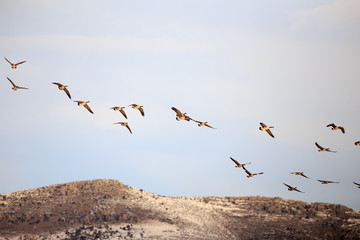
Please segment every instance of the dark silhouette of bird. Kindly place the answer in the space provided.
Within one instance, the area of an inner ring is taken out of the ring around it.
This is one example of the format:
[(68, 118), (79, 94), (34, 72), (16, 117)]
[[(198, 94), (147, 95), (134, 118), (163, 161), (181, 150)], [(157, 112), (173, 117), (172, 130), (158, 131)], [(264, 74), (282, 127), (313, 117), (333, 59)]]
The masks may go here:
[(13, 87), (11, 88), (15, 91), (19, 89), (27, 89), (29, 88), (17, 86), (18, 85), (14, 84), (14, 82), (10, 79), (7, 77), (8, 81), (9, 80)]
[(18, 68), (17, 67), (18, 65), (26, 62), (27, 61), (23, 61), (13, 64), (15, 63), (10, 62), (7, 58), (4, 57), (6, 61), (10, 64), (12, 69)]
[(71, 100), (71, 96), (70, 93), (67, 88), (67, 86), (60, 83), (55, 82), (51, 82), (59, 87), (58, 88), (58, 89), (63, 90), (67, 95)]
[(293, 187), (285, 183), (283, 183), (284, 185), (288, 187), (288, 191), (295, 191), (303, 193), (305, 192), (299, 190), (299, 189), (296, 188), (298, 187)]
[(245, 165), (250, 164), (251, 164), (251, 162), (245, 163), (240, 163), (236, 160), (231, 157), (229, 158), (237, 165), (234, 167), (239, 168), (240, 168)]
[(356, 185), (357, 185), (358, 188), (360, 188), (360, 183), (352, 182)]
[(89, 107), (87, 103), (89, 103), (89, 101), (84, 102), (86, 101), (75, 101), (73, 102), (77, 102), (78, 106), (84, 106), (89, 112), (93, 114), (93, 112), (90, 107)]
[(356, 146), (360, 146), (360, 141), (358, 141), (356, 142), (355, 143)]
[(315, 145), (320, 149), (317, 151), (322, 152), (326, 152), (324, 151), (336, 153), (336, 151), (329, 150), (331, 149), (329, 148), (325, 148), (321, 146), (316, 142), (315, 141)]
[(269, 127), (265, 124), (261, 122), (260, 123), (261, 127), (258, 128), (262, 131), (266, 131), (270, 136), (274, 138), (274, 136), (270, 129), (270, 128), (274, 128), (273, 126), (269, 126)]
[(343, 134), (345, 134), (345, 130), (344, 127), (335, 125), (334, 123), (331, 123), (327, 125), (327, 127), (331, 127), (332, 130), (339, 130), (340, 129), (341, 130)]
[(125, 111), (123, 109), (126, 107), (121, 107), (115, 106), (109, 109), (113, 109), (115, 111), (119, 111), (127, 120), (127, 117)]

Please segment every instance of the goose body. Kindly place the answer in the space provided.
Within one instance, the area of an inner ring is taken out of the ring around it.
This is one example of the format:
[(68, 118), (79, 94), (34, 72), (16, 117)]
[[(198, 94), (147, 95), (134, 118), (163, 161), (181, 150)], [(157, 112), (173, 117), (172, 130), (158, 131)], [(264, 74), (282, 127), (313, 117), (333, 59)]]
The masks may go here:
[(86, 101), (75, 101), (73, 102), (77, 102), (78, 106), (84, 106), (89, 112), (93, 114), (93, 112), (90, 107), (89, 107), (87, 103), (89, 103), (89, 101), (84, 102)]
[(67, 95), (69, 98), (70, 100), (71, 98), (71, 97), (70, 93), (67, 88), (67, 86), (60, 83), (55, 82), (51, 82), (56, 85), (57, 85), (59, 90), (63, 90)]
[(14, 84), (14, 82), (10, 79), (7, 77), (8, 81), (9, 80), (13, 87), (11, 88), (15, 91), (19, 89), (27, 89), (29, 88), (17, 86), (18, 85)]
[(138, 109), (143, 117), (145, 115), (144, 111), (143, 106), (142, 106), (135, 104), (131, 104), (128, 106), (132, 106), (132, 108)]
[(120, 107), (116, 106), (109, 109), (113, 109), (115, 111), (119, 111), (127, 120), (127, 117), (125, 111), (123, 109), (126, 107)]
[(331, 127), (332, 130), (341, 130), (343, 134), (345, 134), (345, 130), (344, 127), (335, 125), (334, 123), (331, 123), (327, 125), (327, 127)]
[(239, 168), (240, 168), (245, 165), (250, 164), (251, 164), (251, 162), (247, 163), (240, 163), (236, 160), (231, 157), (229, 158), (237, 165), (234, 167)]
[(127, 122), (117, 122), (113, 124), (120, 124), (121, 126), (125, 126), (129, 131), (132, 135), (132, 132)]
[(8, 59), (4, 57), (6, 61), (10, 64), (12, 69), (16, 69), (18, 65), (26, 62), (27, 61), (22, 61), (17, 63), (13, 63), (8, 60)]
[(270, 129), (271, 128), (275, 128), (272, 126), (268, 126), (265, 124), (261, 122), (260, 123), (261, 127), (260, 125), (259, 130), (264, 131), (266, 131), (270, 136), (274, 138), (274, 136)]

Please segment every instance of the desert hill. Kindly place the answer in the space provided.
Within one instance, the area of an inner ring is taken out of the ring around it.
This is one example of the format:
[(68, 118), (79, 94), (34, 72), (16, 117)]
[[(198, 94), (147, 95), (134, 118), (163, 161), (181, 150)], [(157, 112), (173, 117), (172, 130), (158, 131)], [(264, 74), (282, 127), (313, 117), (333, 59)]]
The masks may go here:
[(318, 203), (309, 204), (305, 202), (265, 197), (166, 197), (157, 195), (127, 186), (117, 180), (100, 179), (88, 181), (80, 181), (44, 187), (0, 195), (0, 239), (154, 239), (360, 239), (360, 212), (353, 210), (341, 205)]

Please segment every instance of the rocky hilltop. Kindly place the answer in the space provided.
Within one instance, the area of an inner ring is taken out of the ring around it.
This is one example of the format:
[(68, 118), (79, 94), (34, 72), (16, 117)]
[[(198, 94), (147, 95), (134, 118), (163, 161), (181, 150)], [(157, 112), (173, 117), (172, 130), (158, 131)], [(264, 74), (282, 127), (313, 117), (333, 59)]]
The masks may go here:
[(79, 181), (0, 195), (0, 239), (7, 239), (180, 239), (353, 239), (360, 239), (360, 212), (353, 210), (341, 205), (318, 203), (309, 204), (305, 202), (265, 197), (166, 197), (157, 195), (127, 186), (116, 180), (100, 179), (88, 181)]

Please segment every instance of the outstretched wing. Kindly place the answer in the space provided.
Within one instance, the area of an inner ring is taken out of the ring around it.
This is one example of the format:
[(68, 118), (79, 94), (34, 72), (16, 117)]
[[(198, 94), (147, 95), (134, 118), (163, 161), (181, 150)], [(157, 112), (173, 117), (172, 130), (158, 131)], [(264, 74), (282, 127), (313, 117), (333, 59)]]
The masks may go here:
[(63, 89), (65, 93), (66, 93), (70, 100), (71, 98), (71, 97), (70, 93), (66, 87)]
[(58, 86), (59, 87), (64, 86), (60, 83), (56, 82), (51, 82), (54, 84)]
[(248, 175), (252, 175), (251, 174), (243, 165), (242, 167)]
[(120, 111), (125, 118), (127, 119), (127, 117), (125, 111), (122, 109), (120, 109)]
[(293, 188), (293, 187), (287, 184), (283, 183), (283, 184), (289, 188)]
[(128, 124), (126, 124), (127, 129), (129, 130), (132, 135), (132, 132)]
[(238, 167), (240, 164), (240, 163), (231, 157), (230, 158)]
[(341, 133), (345, 134), (345, 130), (344, 127), (339, 127), (339, 129), (343, 132)]
[(16, 86), (13, 82), (12, 80), (7, 77), (7, 78), (13, 86), (13, 87), (17, 87)]
[(333, 123), (331, 123), (326, 126), (328, 127), (335, 127), (337, 126)]
[(84, 106), (89, 112), (93, 114), (93, 112), (90, 107), (86, 104)]
[(274, 136), (270, 129), (267, 129), (266, 131), (270, 136), (274, 138)]
[(325, 149), (321, 146), (316, 142), (315, 141), (315, 145), (321, 150)]
[(182, 112), (174, 107), (171, 108), (171, 109), (176, 112), (176, 113), (178, 117), (182, 117), (183, 116)]
[(261, 122), (260, 123), (260, 124), (263, 128), (267, 127), (267, 125)]
[(11, 63), (8, 59), (4, 57), (7, 62), (11, 65), (13, 65), (13, 63)]
[(27, 61), (22, 61), (17, 63), (14, 65), (16, 66), (20, 64), (25, 63)]
[(144, 116), (145, 115), (144, 110), (142, 107), (140, 107), (138, 108), (142, 116)]
[(205, 122), (205, 126), (210, 127), (208, 128), (217, 129), (211, 126), (206, 123)]

